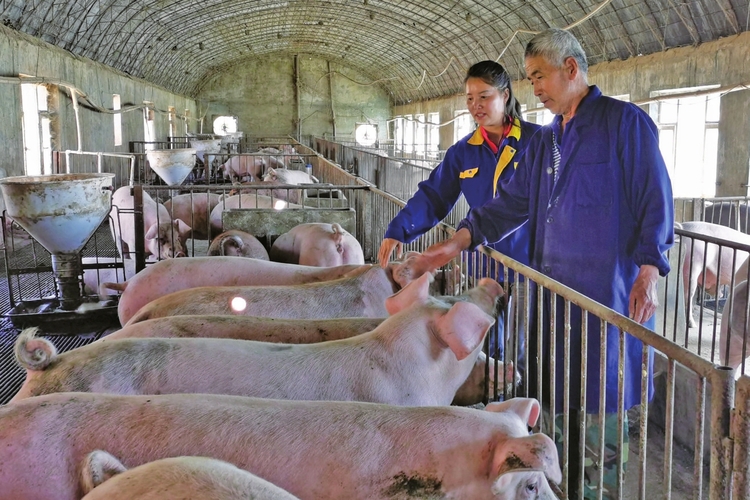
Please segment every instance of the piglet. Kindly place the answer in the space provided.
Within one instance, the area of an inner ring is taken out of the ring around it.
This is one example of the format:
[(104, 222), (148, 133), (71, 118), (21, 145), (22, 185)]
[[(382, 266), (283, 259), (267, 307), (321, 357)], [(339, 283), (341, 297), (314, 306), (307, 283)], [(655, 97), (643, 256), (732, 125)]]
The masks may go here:
[(288, 401), (205, 394), (139, 396), (75, 393), (61, 393), (33, 398), (0, 407), (0, 500), (78, 500), (83, 494), (79, 480), (82, 460), (93, 450), (105, 449), (131, 468), (163, 458), (193, 455), (224, 460), (267, 480), (303, 500), (329, 500), (423, 498), (487, 500), (554, 499), (548, 481), (560, 482), (562, 477), (554, 442), (544, 434), (529, 435), (528, 426), (534, 426), (540, 410), (537, 400), (519, 398), (487, 405), (485, 411), (456, 407), (404, 407), (358, 402)]
[(16, 341), (15, 356), (27, 371), (26, 381), (11, 403), (27, 397), (62, 391), (104, 392), (124, 394), (211, 393), (285, 399), (364, 401), (414, 406), (449, 405), (474, 368), (486, 333), (495, 320), (493, 316), (497, 299), (504, 292), (496, 281), (485, 278), (477, 286), (458, 298), (439, 298), (428, 296), (430, 275), (425, 275), (385, 301), (390, 316), (372, 331), (346, 339), (310, 344), (281, 344), (225, 339), (126, 339), (91, 344), (57, 356), (53, 343), (35, 336), (36, 328), (25, 329)]
[(118, 460), (110, 454), (100, 450), (96, 450), (87, 456), (82, 467), (81, 485), (85, 495), (82, 500), (182, 500), (192, 498), (204, 500), (294, 500), (298, 498), (278, 487), (256, 476), (229, 463), (211, 458), (185, 456), (156, 460), (129, 470)]

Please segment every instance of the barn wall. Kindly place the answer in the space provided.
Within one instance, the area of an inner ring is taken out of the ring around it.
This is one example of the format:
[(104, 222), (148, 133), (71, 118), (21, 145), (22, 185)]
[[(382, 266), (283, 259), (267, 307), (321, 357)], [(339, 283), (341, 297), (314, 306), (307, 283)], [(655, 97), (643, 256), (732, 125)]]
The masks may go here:
[[(199, 112), (193, 99), (172, 93), (160, 87), (119, 72), (99, 63), (75, 56), (66, 51), (37, 39), (7, 28), (0, 25), (0, 78), (7, 77), (0, 81), (0, 108), (4, 117), (0, 122), (0, 142), (3, 146), (3, 154), (0, 160), (0, 165), (8, 175), (24, 175), (21, 95), (20, 86), (10, 80), (20, 75), (43, 77), (51, 83), (62, 81), (83, 91), (93, 103), (101, 107), (112, 109), (112, 94), (120, 94), (123, 108), (129, 104), (142, 104), (144, 100), (153, 102), (156, 108), (155, 121), (157, 140), (166, 140), (169, 130), (167, 108), (173, 105), (180, 116), (188, 108), (192, 117), (198, 116)], [(144, 140), (143, 117), (141, 110), (122, 114), (123, 146), (114, 146), (114, 122), (112, 114), (101, 113), (81, 106), (80, 111), (82, 151), (127, 152), (129, 140)], [(53, 150), (74, 149), (78, 147), (75, 119), (72, 102), (66, 93), (56, 91), (52, 93), (50, 101), (59, 105), (56, 114), (51, 117), (53, 125)], [(189, 121), (189, 130), (196, 131), (196, 121)], [(184, 123), (178, 129), (178, 135), (184, 135)]]
[[(294, 57), (279, 57), (260, 60), (247, 60), (229, 69), (213, 75), (203, 83), (197, 97), (204, 107), (208, 107), (210, 117), (225, 113), (238, 117), (239, 128), (248, 135), (296, 135), (297, 106), (295, 88)], [(365, 85), (370, 79), (345, 66), (306, 55), (299, 55), (299, 114), (301, 135), (332, 136), (335, 128), (337, 137), (348, 137), (353, 134), (355, 123), (369, 121), (377, 123), (381, 136), (385, 138), (385, 122), (391, 115), (391, 104), (388, 94), (379, 86)]]
[[(718, 84), (722, 86), (750, 83), (750, 31), (740, 35), (729, 37), (695, 47), (684, 47), (649, 55), (594, 65), (589, 70), (589, 82), (598, 85), (606, 95), (629, 94), (631, 102), (649, 99), (650, 91)], [(747, 113), (750, 108), (750, 90), (742, 90), (726, 94), (722, 97), (719, 136), (718, 175), (717, 196), (748, 195), (748, 187), (750, 148), (750, 120)], [(454, 111), (466, 108), (463, 94), (447, 98), (395, 107), (394, 114), (399, 115), (440, 111), (441, 123), (452, 119)], [(527, 105), (528, 109), (536, 108), (538, 104), (528, 80), (514, 82), (513, 88), (520, 102)], [(441, 127), (440, 144), (442, 150), (453, 144), (453, 125)]]

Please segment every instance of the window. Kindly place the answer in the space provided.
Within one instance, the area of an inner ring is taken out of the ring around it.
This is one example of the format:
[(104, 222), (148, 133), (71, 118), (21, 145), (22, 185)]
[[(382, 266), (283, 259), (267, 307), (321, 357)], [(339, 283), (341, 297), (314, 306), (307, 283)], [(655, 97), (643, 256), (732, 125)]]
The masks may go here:
[(34, 84), (21, 84), (21, 92), (23, 116), (23, 134), (25, 171), (26, 175), (47, 175), (52, 173), (52, 166), (50, 122), (47, 101), (49, 93), (45, 86)]
[(122, 115), (118, 112), (121, 108), (121, 98), (119, 94), (113, 94), (113, 111), (116, 111), (113, 115), (114, 146), (122, 146)]
[[(144, 100), (143, 116), (144, 118), (144, 142), (155, 142), (156, 140), (155, 134), (154, 117), (153, 103)], [(150, 150), (156, 149), (154, 144), (146, 144), (143, 149)]]
[(213, 128), (214, 134), (219, 135), (225, 135), (237, 132), (238, 128), (238, 121), (236, 116), (219, 116), (214, 119), (213, 124)]
[(365, 147), (369, 147), (374, 145), (377, 141), (378, 135), (378, 130), (376, 126), (372, 124), (366, 123), (361, 123), (356, 125), (355, 132), (355, 139), (358, 144)]
[(414, 140), (414, 123), (412, 115), (405, 115), (403, 125), (404, 123), (403, 149), (404, 152), (409, 153), (413, 152)]
[(459, 110), (454, 112), (454, 143), (458, 141), (475, 130), (475, 126), (471, 114), (466, 110)]
[(169, 133), (169, 137), (175, 137), (177, 133), (176, 110), (174, 106), (169, 106), (168, 109)]
[(415, 132), (414, 142), (415, 146), (415, 152), (424, 155), (426, 146), (426, 129), (425, 114), (415, 114), (415, 120), (414, 124)]
[(189, 109), (185, 109), (184, 114), (184, 123), (185, 127), (184, 131), (184, 135), (188, 136), (189, 130), (190, 111)]
[(713, 93), (691, 96), (670, 98), (669, 94), (682, 93), (713, 88), (703, 87), (651, 92), (652, 97), (662, 97), (649, 105), (649, 111), (659, 130), (659, 145), (672, 181), (674, 197), (713, 197), (716, 193), (716, 183), (718, 148), (718, 132), (720, 93)]
[(438, 112), (428, 113), (427, 136), (428, 143), (427, 146), (427, 152), (430, 157), (437, 158), (437, 154), (439, 151), (439, 128), (440, 116)]
[(531, 123), (535, 123), (541, 125), (548, 125), (553, 121), (554, 115), (552, 112), (544, 108), (542, 104), (539, 107), (525, 113), (525, 120)]

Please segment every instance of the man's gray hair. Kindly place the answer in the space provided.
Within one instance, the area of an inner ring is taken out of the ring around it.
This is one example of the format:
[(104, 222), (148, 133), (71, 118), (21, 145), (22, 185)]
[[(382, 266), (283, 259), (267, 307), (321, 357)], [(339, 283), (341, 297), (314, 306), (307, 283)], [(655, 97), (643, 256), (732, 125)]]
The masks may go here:
[(579, 42), (571, 33), (565, 30), (556, 28), (549, 28), (533, 37), (528, 43), (525, 50), (525, 57), (530, 57), (542, 56), (551, 64), (558, 68), (563, 66), (565, 60), (569, 57), (575, 58), (578, 64), (579, 68), (585, 78), (588, 71), (588, 65), (586, 55)]

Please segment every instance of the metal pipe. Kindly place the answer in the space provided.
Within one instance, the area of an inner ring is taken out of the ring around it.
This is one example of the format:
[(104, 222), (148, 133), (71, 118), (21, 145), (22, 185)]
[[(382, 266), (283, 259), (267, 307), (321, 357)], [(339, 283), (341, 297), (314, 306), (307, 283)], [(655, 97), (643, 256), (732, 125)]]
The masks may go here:
[(79, 108), (77, 96), (75, 88), (71, 87), (67, 87), (70, 92), (75, 116), (77, 139), (77, 151), (82, 151), (82, 142), (80, 122), (79, 113)]
[(733, 479), (732, 490), (734, 499), (745, 499), (750, 498), (750, 377), (742, 376), (736, 383), (736, 404), (732, 421), (734, 447), (733, 454)]
[(711, 447), (710, 466), (710, 498), (714, 499), (723, 498), (731, 498), (731, 450), (730, 433), (731, 409), (734, 405), (735, 370), (728, 367), (717, 367), (710, 378), (712, 388), (711, 397), (711, 434), (710, 443)]

